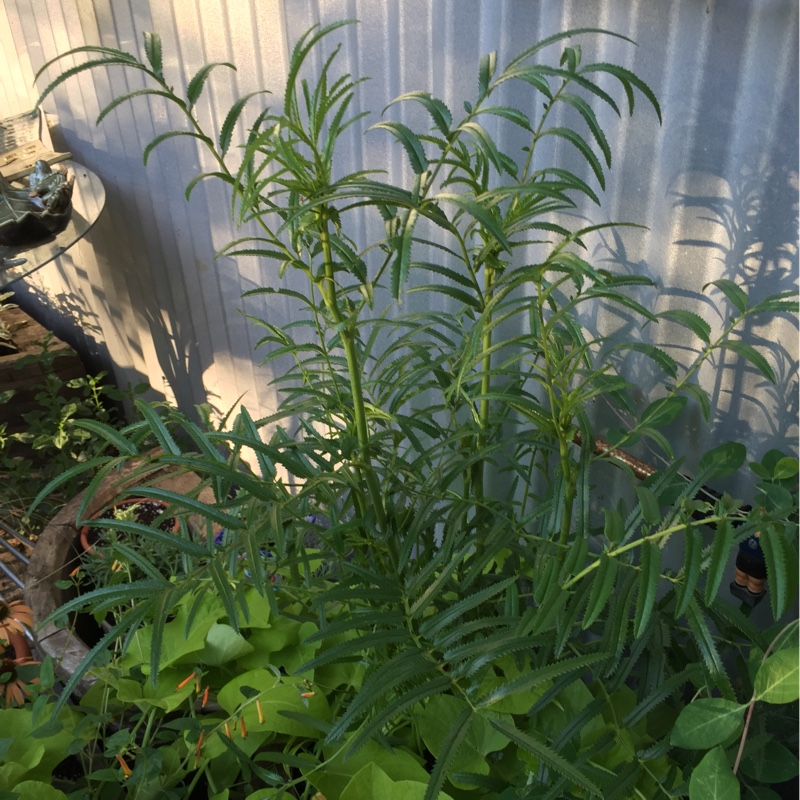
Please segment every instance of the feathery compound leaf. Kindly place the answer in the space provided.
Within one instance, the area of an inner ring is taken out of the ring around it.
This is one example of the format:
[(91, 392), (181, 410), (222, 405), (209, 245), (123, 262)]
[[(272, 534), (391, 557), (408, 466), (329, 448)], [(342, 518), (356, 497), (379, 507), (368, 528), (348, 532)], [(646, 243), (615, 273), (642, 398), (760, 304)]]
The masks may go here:
[(756, 367), (763, 376), (772, 383), (776, 383), (775, 373), (766, 358), (751, 345), (741, 341), (726, 341), (721, 343), (720, 347), (734, 352)]
[(145, 55), (152, 68), (153, 72), (158, 78), (163, 80), (163, 70), (162, 49), (160, 36), (156, 33), (152, 32), (146, 32), (143, 34)]
[(377, 128), (387, 130), (398, 140), (407, 153), (412, 169), (416, 174), (420, 174), (426, 171), (428, 166), (428, 161), (421, 143), (418, 137), (406, 126), (401, 123), (392, 121), (383, 121), (372, 126), (371, 129)]
[(637, 600), (634, 627), (634, 636), (637, 638), (642, 635), (648, 624), (652, 611), (655, 602), (660, 574), (660, 562), (661, 550), (655, 542), (644, 542), (641, 549), (639, 592)]
[(727, 279), (719, 279), (703, 286), (704, 291), (709, 286), (715, 286), (720, 289), (740, 313), (744, 313), (747, 305), (747, 296), (743, 289), (731, 280)]
[(574, 784), (595, 795), (602, 796), (601, 790), (586, 776), (555, 751), (540, 741), (518, 729), (512, 722), (488, 716), (488, 720), (493, 727), (520, 747), (538, 758), (546, 765), (562, 775)]
[(194, 107), (202, 92), (204, 86), (211, 72), (215, 67), (222, 66), (229, 67), (236, 72), (236, 67), (232, 64), (228, 62), (213, 62), (203, 66), (197, 71), (188, 84), (186, 92), (187, 106), (190, 111)]

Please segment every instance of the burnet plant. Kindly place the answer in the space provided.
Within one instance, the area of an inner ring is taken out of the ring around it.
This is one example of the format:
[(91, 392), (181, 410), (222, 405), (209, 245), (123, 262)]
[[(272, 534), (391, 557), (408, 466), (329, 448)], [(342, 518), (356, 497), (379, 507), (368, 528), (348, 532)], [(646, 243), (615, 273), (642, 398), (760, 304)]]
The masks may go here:
[[(410, 189), (384, 182), (373, 169), (340, 176), (334, 167), (337, 142), (362, 115), (350, 112), (358, 79), (336, 73), (336, 48), (313, 79), (302, 77), (308, 54), (343, 23), (308, 30), (292, 52), (282, 107), (257, 114), (241, 147), (230, 147), (253, 94), (236, 101), (217, 132), (202, 129), (193, 110), (216, 63), (202, 67), (179, 94), (165, 78), (158, 35), (144, 34), (144, 58), (93, 45), (69, 51), (96, 57), (65, 70), (41, 96), (83, 70), (115, 65), (144, 72), (150, 84), (112, 100), (97, 121), (128, 100), (155, 95), (183, 112), (185, 128), (159, 134), (143, 155), (169, 139), (188, 136), (208, 149), (215, 166), (191, 180), (186, 196), (205, 178), (230, 186), (234, 218), (258, 231), (225, 247), (227, 255), (253, 255), (307, 280), (304, 293), (273, 284), (250, 295), (282, 295), (304, 310), (299, 322), (282, 328), (259, 316), (267, 360), (289, 355), (296, 366), (279, 379), (283, 400), (274, 416), (255, 421), (243, 407), (222, 429), (200, 427), (179, 411), (137, 403), (143, 419), (119, 432), (89, 421), (77, 424), (109, 441), (120, 453), (76, 468), (99, 470), (92, 487), (155, 436), (163, 452), (148, 461), (193, 469), (215, 489), (216, 504), (140, 487), (137, 493), (169, 501), (178, 515), (199, 514), (209, 522), (204, 533), (184, 528), (170, 540), (183, 557), (184, 570), (171, 581), (144, 566), (148, 580), (97, 589), (61, 610), (118, 608), (118, 622), (90, 653), (68, 690), (115, 639), (127, 647), (143, 622), (150, 632), (149, 681), (158, 682), (165, 620), (178, 603), (188, 603), (214, 588), (234, 630), (248, 614), (245, 590), (250, 583), (269, 600), (272, 612), (315, 623), (315, 656), (297, 669), (312, 684), (317, 671), (336, 667), (341, 680), (314, 686), (328, 703), (305, 718), (320, 734), (303, 740), (274, 733), (268, 743), (311, 758), (312, 767), (273, 754), (272, 796), (309, 796), (326, 788), (326, 765), (360, 753), (371, 739), (388, 752), (421, 754), (430, 779), (402, 797), (718, 797), (707, 785), (757, 786), (767, 775), (739, 764), (760, 763), (778, 731), (765, 715), (755, 738), (742, 718), (774, 683), (790, 683), (789, 658), (764, 654), (797, 646), (796, 629), (761, 632), (726, 595), (725, 577), (739, 542), (758, 530), (769, 574), (771, 612), (777, 622), (790, 607), (796, 590), (797, 461), (773, 451), (755, 469), (760, 482), (750, 511), (732, 497), (703, 494), (704, 485), (743, 467), (745, 447), (729, 442), (704, 454), (690, 479), (662, 431), (694, 401), (709, 420), (710, 400), (696, 376), (714, 354), (726, 348), (774, 382), (769, 359), (736, 336), (737, 327), (754, 315), (797, 311), (791, 292), (751, 303), (740, 284), (720, 279), (708, 287), (731, 312), (719, 331), (693, 310), (652, 313), (640, 298), (649, 278), (592, 264), (584, 242), (607, 225), (571, 226), (566, 220), (581, 194), (598, 203), (612, 149), (595, 107), (632, 112), (637, 99), (661, 118), (656, 96), (632, 71), (612, 64), (583, 62), (580, 37), (616, 35), (593, 29), (565, 31), (528, 48), (500, 67), (494, 53), (480, 59), (476, 96), (456, 112), (427, 92), (410, 92), (393, 101), (420, 105), (430, 122), (423, 131), (386, 119), (371, 128), (395, 138), (407, 155)], [(637, 340), (609, 340), (583, 325), (582, 310), (600, 303), (647, 323), (688, 329), (698, 344), (693, 363), (680, 366), (668, 350)], [(633, 350), (650, 359), (664, 374), (658, 400), (638, 408), (610, 353)], [(592, 490), (598, 464), (617, 464), (631, 481), (633, 500), (593, 509)], [(639, 482), (618, 451), (641, 441), (660, 452), (668, 466)], [(592, 184), (571, 170), (540, 162), (543, 144), (554, 138), (570, 145), (590, 168)], [(588, 413), (598, 400), (613, 407), (625, 425), (597, 440)], [(377, 242), (358, 241), (352, 225), (364, 213), (381, 217), (385, 233)], [(410, 312), (395, 302), (409, 292), (426, 293), (448, 312)], [(384, 761), (341, 796), (398, 779)], [(504, 153), (489, 129), (505, 125), (527, 140), (520, 152)], [(506, 85), (533, 87), (538, 104), (505, 105)], [(238, 675), (245, 705), (262, 689)], [(130, 522), (130, 531), (169, 544), (158, 532)], [(735, 774), (723, 749), (742, 746)], [(212, 522), (225, 527), (222, 545), (213, 543)], [(764, 673), (734, 667), (763, 660)], [(662, 559), (668, 545), (679, 562), (675, 568)]]

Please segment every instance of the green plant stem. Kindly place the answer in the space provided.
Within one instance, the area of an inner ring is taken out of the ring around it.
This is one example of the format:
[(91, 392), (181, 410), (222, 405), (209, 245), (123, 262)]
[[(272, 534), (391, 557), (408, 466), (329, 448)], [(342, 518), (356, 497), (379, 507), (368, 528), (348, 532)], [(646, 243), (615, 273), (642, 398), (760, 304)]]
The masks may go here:
[[(487, 443), (487, 433), (489, 425), (490, 405), (488, 395), (491, 390), (491, 362), (492, 330), (491, 325), (486, 325), (482, 338), (481, 377), (481, 396), (479, 414), (479, 428), (477, 438), (477, 449), (479, 453), (483, 450)], [(481, 457), (473, 469), (472, 492), (477, 499), (484, 498), (485, 462)], [(484, 304), (487, 305), (491, 303), (493, 292), (495, 270), (486, 264), (484, 282)]]
[[(605, 554), (608, 558), (613, 558), (640, 546), (646, 542), (654, 542), (683, 530), (704, 525), (708, 525), (725, 520), (728, 517), (715, 515), (703, 519), (675, 525), (620, 547)], [(598, 567), (600, 562), (598, 558), (580, 572), (563, 584), (562, 588), (567, 589), (579, 581)]]
[[(748, 710), (735, 761), (732, 769), (733, 775), (737, 774), (743, 754), (757, 698), (754, 693), (749, 703)], [(761, 665), (765, 662), (774, 649), (777, 644), (784, 635), (797, 625), (797, 621), (793, 620), (780, 631), (770, 644), (764, 654), (761, 660)]]
[(341, 336), (347, 364), (353, 405), (353, 415), (359, 447), (359, 458), (370, 497), (377, 519), (380, 530), (386, 534), (386, 516), (384, 502), (369, 452), (370, 440), (361, 379), (361, 365), (357, 350), (355, 336), (351, 326), (347, 324), (338, 304), (334, 271), (332, 250), (330, 240), (328, 211), (324, 206), (319, 213), (320, 235), (324, 264), (324, 275), (320, 287), (323, 299)]

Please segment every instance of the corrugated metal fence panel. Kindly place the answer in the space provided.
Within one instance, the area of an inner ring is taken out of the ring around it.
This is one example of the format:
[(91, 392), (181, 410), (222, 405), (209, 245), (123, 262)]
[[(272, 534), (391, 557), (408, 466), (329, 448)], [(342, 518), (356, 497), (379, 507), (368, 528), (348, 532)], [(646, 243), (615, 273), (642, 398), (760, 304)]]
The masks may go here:
[[(196, 113), (202, 125), (217, 128), (234, 99), (267, 86), (275, 93), (267, 102), (278, 104), (292, 44), (310, 25), (357, 17), (361, 24), (340, 31), (342, 69), (373, 79), (360, 86), (353, 112), (372, 112), (348, 137), (336, 163), (342, 174), (366, 166), (386, 169), (390, 180), (409, 183), (406, 155), (382, 131), (363, 133), (393, 97), (416, 88), (431, 91), (458, 113), (464, 100), (474, 96), (479, 55), (497, 49), (500, 63), (530, 43), (569, 27), (602, 27), (630, 37), (638, 46), (609, 36), (584, 39), (586, 58), (615, 62), (632, 69), (652, 87), (664, 107), (662, 127), (640, 97), (634, 119), (611, 120), (612, 113), (596, 107), (610, 126), (614, 165), (601, 206), (579, 209), (592, 221), (628, 220), (647, 225), (650, 231), (623, 229), (592, 241), (593, 256), (654, 277), (660, 289), (647, 300), (658, 309), (691, 306), (722, 325), (728, 311), (719, 293), (697, 298), (706, 282), (727, 276), (751, 285), (756, 296), (797, 285), (798, 113), (798, 9), (796, 0), (607, 0), (597, 3), (515, 0), (7, 0), (0, 24), (4, 63), (12, 65), (0, 75), (0, 97), (24, 97), (18, 80), (70, 47), (99, 44), (141, 53), (141, 31), (157, 29), (163, 40), (165, 74), (177, 86), (207, 61), (234, 61), (239, 71), (217, 68)], [(255, 413), (268, 413), (275, 405), (270, 373), (252, 354), (258, 333), (237, 310), (268, 314), (273, 323), (288, 322), (294, 310), (284, 305), (239, 300), (243, 291), (278, 280), (271, 265), (248, 259), (213, 258), (216, 251), (238, 235), (228, 216), (225, 188), (205, 180), (186, 204), (181, 190), (199, 169), (214, 168), (208, 156), (191, 142), (172, 141), (157, 147), (145, 169), (140, 156), (147, 142), (181, 120), (157, 98), (122, 105), (97, 128), (93, 123), (100, 109), (119, 93), (144, 87), (139, 72), (115, 70), (81, 73), (44, 104), (59, 117), (56, 139), (102, 177), (108, 192), (107, 210), (88, 243), (42, 271), (30, 285), (73, 313), (91, 350), (115, 364), (121, 381), (144, 379), (185, 407), (207, 400), (223, 411), (241, 395)], [(781, 383), (769, 387), (750, 369), (728, 358), (707, 364), (702, 375), (720, 410), (711, 435), (741, 437), (758, 452), (797, 438), (797, 332), (793, 320), (751, 325), (746, 334), (753, 341), (771, 343)], [(647, 396), (655, 381), (645, 360), (631, 361), (626, 368)], [(569, 144), (554, 141), (546, 155), (562, 165), (575, 163)], [(393, 106), (386, 115), (410, 123), (421, 122), (417, 109)], [(365, 217), (356, 224), (355, 236), (366, 241), (381, 230)], [(700, 423), (674, 435), (697, 447)], [(525, 94), (508, 83), (505, 98), (528, 103)], [(627, 323), (608, 315), (595, 323), (606, 329)], [(520, 146), (512, 133), (501, 141), (509, 151)], [(653, 326), (653, 341), (664, 335)]]

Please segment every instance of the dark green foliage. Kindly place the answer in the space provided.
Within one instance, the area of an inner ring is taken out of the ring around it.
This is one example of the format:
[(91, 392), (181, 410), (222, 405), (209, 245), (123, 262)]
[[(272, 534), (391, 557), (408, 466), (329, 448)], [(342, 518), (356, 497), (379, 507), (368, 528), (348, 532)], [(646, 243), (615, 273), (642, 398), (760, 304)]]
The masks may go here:
[[(759, 633), (719, 591), (737, 544), (757, 529), (764, 537), (773, 611), (777, 619), (796, 592), (797, 460), (785, 456), (754, 467), (764, 501), (747, 512), (741, 502), (702, 500), (702, 484), (740, 468), (746, 456), (741, 445), (725, 444), (704, 455), (693, 480), (681, 474), (679, 461), (640, 482), (617, 450), (644, 441), (672, 462), (675, 457), (663, 429), (681, 416), (692, 397), (709, 417), (709, 400), (695, 381), (700, 366), (725, 347), (774, 380), (768, 358), (732, 335), (753, 313), (793, 310), (796, 299), (783, 294), (750, 307), (744, 289), (731, 281), (714, 282), (736, 311), (717, 331), (695, 311), (650, 312), (646, 277), (593, 266), (587, 242), (608, 224), (569, 229), (559, 213), (574, 208), (579, 194), (599, 202), (596, 189), (568, 170), (539, 163), (537, 144), (551, 136), (569, 143), (603, 188), (612, 150), (596, 109), (622, 110), (603, 77), (614, 78), (631, 113), (639, 96), (661, 117), (656, 97), (634, 73), (613, 64), (585, 64), (577, 44), (550, 61), (543, 49), (594, 31), (566, 31), (526, 50), (502, 68), (492, 53), (478, 65), (478, 93), (460, 118), (430, 93), (410, 92), (397, 99), (421, 104), (432, 127), (417, 132), (395, 121), (379, 122), (369, 136), (392, 135), (408, 156), (410, 191), (382, 182), (369, 170), (334, 178), (336, 140), (360, 115), (347, 116), (358, 80), (333, 74), (337, 49), (324, 61), (315, 84), (301, 77), (308, 52), (343, 23), (307, 31), (292, 52), (282, 110), (257, 115), (234, 167), (224, 161), (249, 97), (235, 103), (217, 136), (200, 130), (192, 114), (211, 66), (194, 76), (183, 99), (165, 85), (157, 38), (146, 39), (147, 64), (112, 52), (96, 62), (144, 70), (186, 117), (188, 129), (159, 134), (144, 155), (171, 136), (190, 135), (207, 145), (220, 169), (212, 174), (231, 186), (234, 219), (258, 225), (258, 235), (236, 240), (223, 252), (262, 256), (280, 277), (290, 269), (308, 280), (306, 293), (269, 286), (250, 294), (280, 295), (303, 310), (298, 322), (282, 329), (260, 318), (267, 360), (290, 355), (294, 365), (278, 377), (282, 404), (270, 418), (254, 421), (244, 408), (223, 427), (202, 429), (177, 411), (140, 405), (144, 421), (119, 433), (91, 426), (126, 458), (141, 452), (145, 434), (154, 437), (164, 451), (150, 461), (198, 472), (215, 494), (211, 503), (152, 490), (181, 518), (203, 517), (206, 532), (177, 541), (186, 569), (174, 585), (151, 584), (113, 629), (126, 649), (143, 618), (151, 619), (150, 683), (157, 686), (163, 614), (189, 596), (188, 636), (207, 591), (217, 596), (233, 634), (247, 627), (246, 582), (251, 581), (274, 615), (308, 624), (303, 656), (271, 666), (318, 680), (331, 714), (286, 719), (316, 733), (273, 739), (283, 758), (308, 756), (316, 766), (285, 777), (295, 797), (327, 792), (326, 766), (370, 759), (352, 786), (397, 780), (384, 756), (422, 752), (430, 763), (426, 800), (442, 791), (458, 797), (653, 797), (683, 792), (692, 762), (668, 745), (669, 732), (686, 698), (723, 696), (729, 703), (749, 700), (728, 665), (764, 645)], [(640, 322), (681, 326), (701, 342), (692, 362), (680, 365), (669, 351), (638, 340), (612, 341), (583, 325), (582, 309), (616, 308)], [(653, 402), (639, 409), (612, 358), (633, 350), (662, 370), (664, 383)], [(593, 509), (591, 488), (608, 461), (626, 470), (635, 500)], [(495, 102), (494, 92), (511, 81), (535, 88), (545, 105), (538, 115)], [(591, 404), (600, 400), (618, 410), (623, 425), (598, 447), (590, 425)], [(483, 124), (489, 116), (527, 136), (525, 149), (505, 154)], [(75, 600), (68, 609), (122, 607), (132, 595), (109, 587)], [(391, 301), (407, 292), (431, 294), (448, 312), (406, 312)], [(374, 243), (356, 241), (350, 223), (365, 213), (383, 222), (385, 236)], [(560, 103), (576, 110), (583, 125), (568, 129), (550, 119)], [(226, 529), (221, 547), (211, 544), (214, 521)], [(722, 763), (701, 763), (696, 783)], [(92, 62), (65, 72), (51, 88)], [(666, 548), (682, 564), (668, 567)], [(240, 766), (247, 760), (226, 742)], [(530, 243), (545, 247), (532, 260)], [(94, 652), (77, 673), (92, 668)]]

